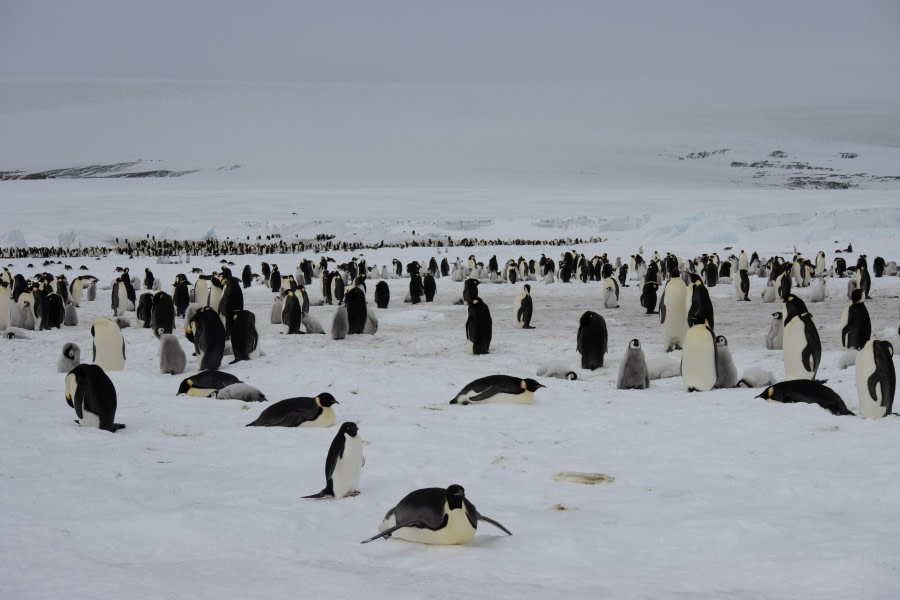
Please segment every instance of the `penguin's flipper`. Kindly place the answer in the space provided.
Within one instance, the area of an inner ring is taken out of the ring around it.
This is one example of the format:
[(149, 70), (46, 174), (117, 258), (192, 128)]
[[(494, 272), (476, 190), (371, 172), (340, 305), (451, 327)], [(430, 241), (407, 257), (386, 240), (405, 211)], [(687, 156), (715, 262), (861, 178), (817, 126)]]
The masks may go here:
[[(469, 397), (469, 402), (475, 402), (483, 400), (491, 397), (499, 393), (506, 392), (508, 393), (505, 385), (500, 384), (491, 386), (486, 389), (478, 394)], [(520, 391), (518, 388), (514, 391)]]
[(301, 498), (308, 499), (320, 499), (328, 497), (334, 497), (334, 495), (330, 488), (331, 488), (331, 482), (329, 482), (329, 485), (323, 490), (316, 494), (304, 496)]
[(371, 542), (380, 538), (385, 538), (390, 537), (391, 533), (399, 529), (406, 527), (415, 527), (426, 528), (427, 524), (423, 521), (411, 521), (395, 525), (376, 535), (359, 543), (363, 544)]
[(478, 513), (478, 520), (484, 521), (491, 524), (500, 529), (509, 535), (513, 535), (509, 530), (497, 521), (487, 517)]

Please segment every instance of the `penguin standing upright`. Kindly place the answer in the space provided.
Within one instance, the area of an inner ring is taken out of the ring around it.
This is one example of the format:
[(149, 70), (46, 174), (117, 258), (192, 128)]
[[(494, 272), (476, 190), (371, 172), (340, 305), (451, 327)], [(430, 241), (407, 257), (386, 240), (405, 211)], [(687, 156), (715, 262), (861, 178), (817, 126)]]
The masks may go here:
[(209, 276), (199, 275), (196, 280), (194, 286), (194, 302), (199, 304), (202, 306), (208, 306), (210, 293), (209, 284)]
[(477, 296), (469, 301), (468, 316), (465, 327), (466, 331), (466, 337), (470, 345), (472, 353), (477, 355), (489, 353), (489, 349), (492, 337), (492, 320), (488, 306)]
[(128, 293), (126, 284), (124, 283), (125, 277), (123, 276), (116, 279), (112, 287), (111, 308), (113, 312), (113, 316), (123, 316), (128, 306)]
[(96, 427), (107, 431), (114, 432), (126, 426), (114, 422), (117, 405), (117, 400), (115, 387), (103, 368), (95, 364), (82, 364), (77, 366), (68, 373), (65, 380), (65, 394), (66, 400), (70, 407), (74, 408), (78, 417), (79, 426)]
[(667, 352), (676, 349), (681, 349), (688, 329), (688, 325), (683, 312), (686, 305), (687, 287), (676, 271), (670, 272), (670, 277), (665, 286), (660, 303), (660, 319), (663, 341), (663, 345)]
[(173, 375), (183, 373), (186, 368), (187, 360), (186, 355), (180, 344), (176, 336), (170, 333), (162, 333), (159, 337), (160, 346), (159, 348), (160, 370), (161, 374), (169, 374)]
[(436, 284), (435, 277), (433, 276), (431, 270), (425, 274), (422, 284), (426, 303), (427, 302), (433, 302), (436, 292)]
[(135, 312), (136, 324), (138, 328), (151, 328), (152, 303), (152, 297), (149, 292), (141, 293)]
[[(78, 315), (73, 301), (69, 300), (66, 304), (63, 324), (67, 326), (78, 326)], [(2, 311), (2, 299), (0, 299), (0, 311)], [(0, 297), (2, 297), (2, 293), (0, 293)]]
[(856, 281), (858, 289), (862, 290), (865, 299), (871, 299), (870, 293), (871, 281), (867, 266), (864, 264), (857, 265), (856, 274)]
[(190, 303), (190, 285), (187, 279), (184, 275), (178, 275), (174, 284), (172, 293), (173, 303), (175, 308), (176, 316), (184, 318), (186, 314), (186, 310)]
[(225, 328), (215, 310), (210, 307), (204, 307), (194, 314), (189, 323), (189, 330), (193, 337), (195, 350), (201, 370), (213, 370), (219, 367), (223, 358), (226, 338)]
[(893, 361), (893, 348), (890, 342), (873, 338), (866, 343), (857, 355), (855, 369), (860, 414), (871, 419), (878, 419), (891, 414), (896, 385), (896, 373)]
[(826, 295), (826, 288), (825, 279), (822, 277), (817, 277), (811, 280), (809, 299), (810, 302), (824, 302)]
[(861, 349), (871, 337), (872, 329), (870, 317), (864, 302), (864, 292), (860, 289), (855, 289), (851, 295), (851, 302), (842, 312), (840, 325), (842, 347), (849, 349)]
[(339, 499), (359, 495), (358, 489), (361, 470), (365, 463), (362, 444), (358, 434), (358, 425), (351, 421), (342, 424), (331, 444), (328, 451), (325, 464), (326, 485), (324, 489), (318, 493), (303, 498), (323, 498), (327, 496)]
[(716, 336), (703, 314), (696, 314), (691, 317), (691, 326), (685, 338), (681, 368), (684, 388), (688, 391), (709, 391), (713, 389), (717, 380), (717, 353)]
[(409, 295), (411, 304), (416, 304), (421, 302), (422, 298), (425, 294), (422, 279), (419, 273), (416, 272), (411, 274), (409, 285)]
[(714, 312), (708, 290), (699, 276), (695, 274), (691, 274), (691, 283), (688, 289), (690, 294), (690, 298), (687, 313), (687, 319), (689, 323), (693, 322), (695, 316), (702, 316), (712, 330), (715, 326), (714, 317)]
[(344, 304), (346, 309), (348, 324), (348, 334), (363, 334), (365, 328), (367, 316), (367, 310), (365, 296), (361, 289), (357, 287), (353, 287), (347, 291), (344, 297)]
[(258, 340), (258, 334), (255, 324), (255, 314), (249, 310), (234, 310), (229, 318), (230, 324), (229, 330), (232, 348), (234, 358), (231, 362), (232, 364), (243, 360), (251, 360), (259, 357)]
[(167, 293), (163, 291), (156, 291), (152, 297), (151, 304), (150, 327), (157, 338), (161, 333), (172, 333), (175, 326), (175, 309), (172, 297)]
[(617, 389), (648, 389), (650, 379), (645, 357), (638, 339), (632, 339), (629, 344), (619, 369), (616, 386)]
[(738, 271), (738, 275), (734, 278), (733, 282), (737, 296), (739, 301), (750, 301), (749, 293), (750, 287), (749, 274), (747, 269), (742, 269)]
[(513, 309), (514, 323), (517, 328), (528, 329), (534, 328), (530, 325), (533, 309), (532, 300), (530, 294), (531, 289), (530, 285), (525, 284), (521, 293), (516, 298), (514, 302)]
[(301, 334), (302, 319), (303, 315), (299, 300), (293, 291), (287, 290), (284, 295), (283, 299), (281, 317), (281, 322), (283, 326), (283, 333), (290, 334)]
[(786, 300), (784, 310), (783, 356), (786, 380), (803, 379), (814, 379), (821, 361), (821, 345), (818, 332), (804, 302), (798, 297), (792, 294)]
[(716, 336), (716, 367), (717, 379), (714, 388), (730, 388), (737, 387), (738, 383), (738, 374), (728, 344), (727, 339), (722, 335)]
[(605, 320), (601, 315), (592, 311), (586, 311), (580, 316), (576, 347), (581, 356), (581, 367), (585, 369), (594, 370), (603, 366), (605, 356), (608, 346), (608, 332)]
[(274, 299), (270, 313), (270, 324), (282, 324), (282, 314), (283, 304), (280, 297), (276, 295)]
[(604, 308), (618, 308), (619, 285), (615, 278), (611, 276), (608, 276), (603, 279), (602, 283), (603, 287), (601, 296)]
[(93, 321), (91, 328), (91, 334), (93, 338), (93, 362), (106, 371), (120, 371), (124, 369), (125, 357), (125, 341), (118, 324), (110, 319), (99, 317)]
[(252, 284), (253, 275), (249, 263), (243, 267), (241, 278), (241, 281), (244, 289), (250, 288)]
[(393, 508), (388, 511), (379, 527), (380, 533), (361, 542), (367, 543), (380, 538), (396, 537), (407, 541), (437, 545), (464, 544), (473, 538), (479, 521), (489, 522), (511, 536), (511, 532), (498, 522), (480, 514), (476, 508), (465, 496), (465, 492), (462, 486), (455, 484), (445, 488), (426, 488), (413, 491), (406, 496)]
[(657, 314), (656, 308), (658, 284), (654, 281), (648, 281), (643, 284), (640, 299), (640, 305), (647, 310), (645, 314)]
[(374, 298), (376, 306), (381, 309), (385, 309), (388, 307), (390, 298), (390, 292), (388, 284), (384, 280), (380, 280), (375, 287)]
[(345, 339), (349, 332), (349, 319), (346, 305), (342, 304), (337, 309), (334, 314), (331, 332), (332, 339), (337, 340)]

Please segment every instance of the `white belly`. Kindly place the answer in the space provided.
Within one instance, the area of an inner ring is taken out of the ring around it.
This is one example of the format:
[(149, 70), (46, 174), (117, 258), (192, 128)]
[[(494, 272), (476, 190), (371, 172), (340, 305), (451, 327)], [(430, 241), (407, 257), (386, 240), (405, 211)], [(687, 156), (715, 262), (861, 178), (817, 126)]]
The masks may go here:
[(116, 289), (118, 301), (116, 311), (116, 316), (123, 316), (125, 313), (129, 302), (126, 288), (123, 283), (118, 283)]
[(688, 330), (688, 326), (685, 315), (686, 288), (683, 283), (679, 284), (677, 279), (666, 285), (664, 293), (664, 298), (666, 310), (666, 319), (662, 326), (664, 344), (667, 348), (673, 344), (683, 344)]
[(862, 416), (872, 419), (879, 419), (885, 416), (886, 408), (881, 404), (882, 396), (880, 386), (876, 386), (874, 399), (869, 396), (868, 379), (875, 371), (875, 365), (871, 339), (857, 355), (855, 368), (856, 372), (856, 380), (859, 403), (859, 411)]
[(364, 462), (362, 444), (358, 436), (352, 437), (345, 435), (345, 441), (343, 457), (338, 460), (332, 475), (332, 482), (335, 498), (339, 499), (345, 497), (348, 493), (358, 491), (361, 469)]
[(716, 380), (715, 347), (711, 336), (705, 326), (694, 326), (687, 333), (685, 337), (682, 367), (682, 376), (685, 389), (693, 389), (699, 391), (709, 391), (714, 387)]
[[(478, 401), (475, 403), (507, 403), (528, 404), (532, 404), (534, 393), (527, 390), (519, 394), (503, 393), (497, 393), (483, 400)], [(471, 395), (478, 395), (474, 391)]]
[[(464, 508), (449, 511), (448, 523), (445, 527), (435, 531), (425, 528), (403, 527), (390, 534), (394, 537), (408, 541), (427, 544), (440, 545), (454, 545), (465, 544), (474, 537), (476, 531), (467, 518)], [(389, 518), (385, 519), (379, 528), (380, 532), (392, 527), (396, 524), (393, 514)], [(449, 508), (445, 502), (445, 514)]]
[(82, 410), (83, 417), (79, 421), (79, 425), (83, 427), (87, 427), (100, 428), (100, 421), (99, 416), (93, 413), (83, 409)]
[(11, 300), (6, 288), (0, 288), (0, 329), (6, 329), (10, 326), (11, 304)]
[(803, 323), (800, 319), (796, 318), (785, 326), (783, 337), (783, 358), (785, 370), (785, 380), (800, 379), (813, 379), (814, 373), (806, 370), (802, 361), (802, 352), (806, 345), (805, 328)]
[(333, 425), (335, 420), (335, 413), (331, 407), (325, 407), (320, 415), (315, 420), (302, 422), (300, 426), (307, 427), (329, 427)]

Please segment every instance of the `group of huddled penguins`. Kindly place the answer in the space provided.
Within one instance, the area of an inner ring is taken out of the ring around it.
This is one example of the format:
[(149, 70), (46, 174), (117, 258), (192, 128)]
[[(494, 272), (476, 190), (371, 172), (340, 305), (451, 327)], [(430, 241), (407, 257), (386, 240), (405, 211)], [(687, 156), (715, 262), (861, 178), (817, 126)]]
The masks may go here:
[[(847, 278), (849, 302), (841, 318), (842, 347), (853, 350), (861, 415), (875, 419), (891, 414), (896, 379), (890, 342), (874, 338), (865, 302), (870, 297), (871, 283), (865, 254), (849, 269), (840, 256), (826, 272), (823, 251), (811, 262), (798, 255), (790, 262), (777, 257), (764, 261), (743, 251), (721, 262), (715, 254), (684, 260), (672, 254), (633, 255), (629, 265), (600, 256), (590, 258), (570, 250), (557, 263), (550, 258), (509, 260), (502, 268), (492, 256), (486, 266), (470, 256), (467, 261), (430, 260), (426, 267), (415, 261), (404, 266), (396, 258), (389, 267), (368, 267), (363, 258), (335, 266), (324, 255), (318, 263), (302, 258), (294, 274), (282, 275), (277, 266), (263, 262), (258, 276), (247, 264), (237, 278), (226, 265), (212, 275), (197, 273), (193, 285), (185, 274), (176, 275), (169, 294), (148, 267), (142, 280), (122, 267), (110, 285), (112, 318), (99, 317), (92, 322), (93, 364), (81, 363), (78, 345), (65, 343), (57, 367), (65, 376), (65, 399), (76, 412), (79, 424), (114, 432), (126, 426), (115, 422), (117, 392), (106, 372), (125, 369), (125, 343), (120, 329), (131, 324), (124, 314), (133, 309), (137, 326), (150, 329), (159, 340), (160, 372), (175, 375), (186, 371), (188, 360), (174, 332), (176, 317), (185, 319), (184, 335), (193, 345), (200, 372), (181, 381), (177, 394), (237, 399), (247, 402), (268, 401), (260, 390), (219, 369), (229, 347), (235, 363), (261, 356), (254, 312), (244, 309), (243, 289), (263, 284), (276, 294), (269, 321), (282, 325), (284, 334), (325, 334), (325, 328), (310, 315), (308, 287), (318, 278), (322, 297), (315, 304), (337, 304), (330, 335), (337, 340), (352, 334), (375, 334), (379, 326), (375, 310), (366, 301), (367, 282), (375, 279), (374, 300), (377, 309), (388, 308), (391, 293), (384, 279), (409, 277), (408, 303), (433, 302), (436, 292), (435, 277), (448, 277), (463, 284), (459, 303), (467, 304), (466, 336), (473, 354), (489, 353), (493, 324), (489, 308), (478, 294), (479, 284), (490, 283), (601, 281), (603, 307), (615, 309), (629, 270), (641, 286), (640, 304), (647, 314), (659, 314), (663, 348), (684, 351), (677, 371), (647, 364), (639, 339), (629, 342), (616, 379), (618, 389), (647, 389), (652, 379), (680, 375), (687, 392), (741, 386), (766, 388), (758, 397), (771, 401), (815, 403), (838, 415), (852, 414), (838, 394), (816, 379), (822, 349), (817, 330), (804, 301), (790, 291), (792, 286), (813, 286), (812, 302), (824, 300), (825, 278)], [(0, 327), (10, 338), (28, 331), (78, 325), (77, 306), (96, 299), (98, 278), (81, 274), (68, 283), (66, 276), (39, 273), (28, 280), (5, 269), (0, 274)], [(732, 279), (738, 301), (749, 301), (749, 273), (768, 279), (761, 300), (783, 304), (774, 314), (765, 348), (782, 350), (786, 377), (781, 381), (756, 366), (746, 371), (740, 381), (724, 336), (715, 334), (715, 317), (708, 288)], [(464, 543), (473, 537), (479, 519), (509, 530), (479, 513), (465, 495), (461, 485), (413, 491), (386, 515), (375, 538), (393, 536), (425, 543)], [(326, 455), (326, 488), (308, 498), (355, 496), (364, 460), (356, 423), (343, 422)], [(246, 426), (333, 426), (337, 400), (328, 392), (312, 397), (289, 398), (272, 404)], [(485, 402), (531, 403), (542, 384), (533, 379), (494, 374), (471, 381), (450, 401), (452, 405)], [(608, 348), (607, 323), (599, 313), (585, 310), (580, 319), (575, 342), (583, 370), (602, 369)], [(531, 283), (524, 283), (512, 306), (512, 324), (519, 329), (532, 329)], [(543, 365), (536, 375), (575, 379), (575, 372), (564, 365)], [(875, 276), (900, 274), (900, 268), (879, 258), (874, 261)]]

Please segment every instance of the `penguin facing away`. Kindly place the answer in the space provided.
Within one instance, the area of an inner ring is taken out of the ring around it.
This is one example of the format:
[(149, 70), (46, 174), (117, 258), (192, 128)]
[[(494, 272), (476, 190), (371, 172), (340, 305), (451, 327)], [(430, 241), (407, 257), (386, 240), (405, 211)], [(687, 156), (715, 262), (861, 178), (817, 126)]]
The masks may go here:
[(780, 382), (767, 388), (755, 398), (763, 398), (770, 402), (789, 403), (803, 403), (816, 404), (836, 415), (853, 415), (839, 395), (819, 381), (807, 379), (795, 379)]
[(470, 300), (468, 310), (468, 317), (465, 326), (466, 332), (466, 336), (473, 354), (488, 354), (492, 337), (492, 320), (488, 306), (477, 296)]
[(290, 398), (279, 401), (268, 407), (260, 414), (258, 418), (245, 426), (262, 426), (269, 427), (273, 426), (292, 427), (302, 426), (307, 427), (329, 427), (334, 423), (335, 417), (334, 411), (331, 407), (338, 403), (330, 393), (323, 393), (313, 398), (305, 397)]
[(106, 371), (120, 371), (124, 369), (125, 359), (125, 341), (118, 324), (113, 320), (98, 316), (93, 322), (91, 328), (91, 334), (93, 338), (93, 363), (98, 365)]
[(114, 422), (117, 405), (116, 390), (111, 380), (100, 366), (93, 364), (81, 364), (68, 373), (65, 380), (65, 395), (67, 403), (77, 412), (79, 426), (96, 427), (107, 431), (114, 432), (126, 426)]
[(592, 311), (585, 311), (580, 318), (578, 331), (576, 348), (581, 356), (581, 368), (593, 370), (603, 367), (604, 359), (608, 346), (608, 332), (605, 320), (601, 315)]
[(892, 413), (892, 408), (896, 387), (896, 373), (893, 361), (893, 347), (889, 341), (873, 339), (868, 340), (856, 357), (856, 382), (859, 401), (859, 410), (861, 415), (871, 419), (879, 419)]
[(379, 527), (380, 533), (361, 542), (367, 543), (380, 538), (396, 537), (408, 541), (429, 544), (464, 544), (473, 538), (479, 521), (485, 521), (504, 531), (508, 536), (513, 534), (498, 522), (479, 513), (475, 506), (465, 497), (465, 491), (462, 486), (455, 484), (445, 488), (427, 488), (416, 490), (407, 495), (394, 507), (388, 511)]
[(629, 344), (619, 369), (616, 386), (617, 389), (648, 389), (650, 380), (646, 360), (642, 349), (638, 339), (632, 339)]
[(503, 402), (523, 404), (532, 404), (534, 393), (545, 386), (530, 378), (522, 378), (499, 374), (484, 377), (474, 380), (468, 384), (451, 400), (449, 404), (460, 404), (467, 405), (471, 403), (496, 402)]
[(354, 422), (346, 422), (341, 425), (330, 446), (326, 457), (325, 468), (326, 484), (324, 489), (318, 493), (303, 498), (319, 498), (330, 497), (339, 499), (359, 495), (358, 489), (361, 470), (365, 463), (362, 444), (358, 434), (358, 425)]

